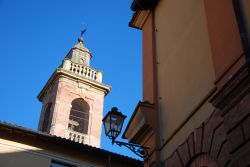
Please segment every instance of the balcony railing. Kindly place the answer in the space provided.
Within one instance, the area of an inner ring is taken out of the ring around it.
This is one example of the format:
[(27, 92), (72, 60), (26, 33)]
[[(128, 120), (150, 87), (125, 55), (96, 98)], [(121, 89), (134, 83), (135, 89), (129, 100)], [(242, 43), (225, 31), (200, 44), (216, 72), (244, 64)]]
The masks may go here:
[(102, 82), (102, 73), (103, 72), (97, 71), (93, 69), (88, 66), (82, 65), (75, 63), (68, 59), (65, 59), (63, 63), (63, 69), (64, 69), (84, 78), (87, 78), (95, 81)]
[(89, 137), (87, 135), (77, 132), (71, 130), (67, 130), (66, 133), (66, 138), (72, 141), (84, 144), (89, 144)]

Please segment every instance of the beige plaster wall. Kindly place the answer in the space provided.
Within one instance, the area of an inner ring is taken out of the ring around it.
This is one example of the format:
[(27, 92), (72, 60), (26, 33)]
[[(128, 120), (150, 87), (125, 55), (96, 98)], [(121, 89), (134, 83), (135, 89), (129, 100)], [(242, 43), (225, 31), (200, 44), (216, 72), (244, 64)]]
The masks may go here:
[(35, 154), (33, 154), (27, 151), (17, 150), (14, 149), (9, 147), (6, 147), (0, 144), (0, 166), (3, 167), (30, 167), (34, 166), (35, 163), (36, 165), (36, 167), (49, 167), (50, 165), (50, 159), (48, 158), (39, 156)]
[[(205, 11), (203, 1), (199, 0), (191, 0), (187, 1), (179, 0), (161, 0), (157, 6), (155, 11), (156, 35), (156, 45), (158, 85), (158, 94), (161, 130), (161, 139), (162, 145), (167, 140), (184, 120), (194, 109), (207, 94), (213, 89), (215, 77), (213, 67), (207, 27)], [(176, 135), (163, 149), (163, 159), (170, 155), (173, 150), (179, 146), (182, 142), (194, 128), (199, 126), (204, 119), (208, 118), (211, 113), (212, 108), (209, 104), (205, 104), (187, 124)]]
[(237, 22), (232, 0), (204, 0), (207, 21), (207, 25), (209, 34), (209, 38), (210, 42), (216, 79), (216, 84), (219, 89), (234, 75), (241, 66), (245, 64), (245, 60), (241, 59), (240, 62), (238, 61), (244, 52)]
[(50, 146), (45, 150), (41, 148), (32, 146), (28, 144), (25, 144), (4, 139), (0, 138), (0, 166), (3, 167), (33, 167), (34, 165), (37, 167), (50, 167), (51, 161), (51, 160), (55, 160), (59, 162), (69, 163), (78, 167), (99, 167), (104, 166), (105, 162), (105, 160), (100, 159), (96, 159), (96, 157), (93, 157), (79, 153), (80, 152), (77, 153), (71, 150), (63, 150), (63, 148), (61, 148), (61, 152), (57, 147), (57, 151), (54, 150), (54, 146)]
[[(2, 133), (4, 137), (2, 138), (0, 135), (0, 167), (50, 167), (51, 161), (54, 160), (60, 162), (67, 163), (79, 167), (102, 167), (106, 166), (108, 156), (103, 156), (91, 154), (81, 151), (77, 149), (59, 146), (60, 145), (45, 142), (42, 140), (36, 140), (37, 138), (32, 139), (32, 136), (24, 136), (17, 139), (16, 135), (10, 137), (8, 134)], [(135, 166), (137, 165), (132, 165), (127, 162), (121, 161), (111, 156), (111, 167), (122, 167)]]

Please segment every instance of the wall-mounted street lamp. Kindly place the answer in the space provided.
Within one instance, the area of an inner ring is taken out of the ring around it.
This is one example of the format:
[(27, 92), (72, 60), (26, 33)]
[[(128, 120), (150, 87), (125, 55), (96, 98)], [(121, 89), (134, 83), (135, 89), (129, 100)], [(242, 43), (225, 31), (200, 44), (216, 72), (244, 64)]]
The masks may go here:
[(118, 111), (118, 108), (114, 107), (107, 113), (107, 114), (102, 121), (103, 121), (106, 136), (107, 136), (112, 140), (112, 144), (116, 144), (119, 146), (125, 146), (137, 155), (144, 159), (146, 158), (148, 153), (147, 150), (148, 148), (142, 146), (137, 144), (127, 143), (119, 141), (114, 141), (121, 132), (124, 120), (125, 120), (126, 116), (122, 114), (122, 113)]

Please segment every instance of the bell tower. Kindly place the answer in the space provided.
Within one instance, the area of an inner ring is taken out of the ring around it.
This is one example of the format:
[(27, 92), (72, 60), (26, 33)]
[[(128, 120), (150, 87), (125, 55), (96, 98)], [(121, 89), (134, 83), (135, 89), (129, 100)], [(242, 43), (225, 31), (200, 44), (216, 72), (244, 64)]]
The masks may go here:
[(100, 147), (100, 141), (102, 125), (103, 110), (104, 100), (104, 96), (108, 94), (111, 89), (111, 87), (102, 83), (102, 72), (94, 69), (90, 65), (90, 61), (92, 57), (91, 53), (84, 44), (83, 36), (78, 38), (78, 43), (69, 51), (62, 63), (55, 71), (49, 79), (44, 87), (41, 91), (38, 96), (39, 101), (42, 102), (42, 107), (38, 130), (45, 132), (81, 143), (91, 145), (95, 147)]

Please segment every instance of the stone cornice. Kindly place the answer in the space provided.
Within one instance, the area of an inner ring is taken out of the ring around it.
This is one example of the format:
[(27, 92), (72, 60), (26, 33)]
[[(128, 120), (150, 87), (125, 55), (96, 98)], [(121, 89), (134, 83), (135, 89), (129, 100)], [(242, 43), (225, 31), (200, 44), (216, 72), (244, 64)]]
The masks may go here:
[(231, 77), (229, 81), (219, 90), (218, 90), (214, 96), (210, 101), (215, 107), (220, 109), (222, 111), (222, 115), (226, 114), (229, 110), (235, 106), (245, 95), (246, 94), (250, 92), (250, 78), (249, 67), (245, 64), (237, 71), (235, 75)]
[(153, 123), (151, 118), (152, 118), (150, 114), (153, 114), (155, 110), (155, 105), (148, 102), (147, 101), (143, 102), (139, 101), (129, 121), (125, 130), (124, 131), (122, 138), (130, 140), (129, 141), (129, 142), (143, 145), (145, 140), (146, 139), (150, 137), (153, 132), (154, 124), (156, 123)]
[(42, 101), (42, 99), (45, 93), (49, 87), (53, 82), (54, 81), (59, 77), (65, 77), (75, 80), (73, 81), (81, 82), (92, 87), (93, 88), (102, 92), (106, 95), (111, 91), (111, 86), (106, 85), (102, 83), (96, 81), (81, 77), (67, 71), (62, 68), (58, 67), (55, 72), (52, 74), (50, 78), (45, 85), (38, 95), (37, 98), (40, 100), (38, 101)]
[(147, 18), (150, 14), (151, 13), (150, 10), (144, 10), (146, 11), (142, 10), (144, 11), (138, 11), (134, 13), (132, 18), (130, 22), (129, 21), (129, 26), (134, 28), (141, 29), (142, 29), (143, 26)]

